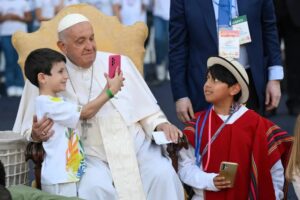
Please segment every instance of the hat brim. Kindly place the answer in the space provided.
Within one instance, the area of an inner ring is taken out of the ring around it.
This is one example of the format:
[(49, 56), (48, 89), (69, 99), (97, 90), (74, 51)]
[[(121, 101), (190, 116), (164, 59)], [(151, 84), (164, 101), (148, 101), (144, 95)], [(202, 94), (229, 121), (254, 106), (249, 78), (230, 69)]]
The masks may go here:
[(227, 60), (226, 58), (218, 57), (210, 57), (207, 62), (207, 67), (209, 68), (214, 65), (217, 64), (224, 66), (224, 67), (230, 71), (237, 80), (241, 87), (241, 96), (238, 101), (240, 103), (246, 103), (249, 97), (249, 79), (245, 69), (244, 68), (240, 63), (232, 59), (233, 60)]

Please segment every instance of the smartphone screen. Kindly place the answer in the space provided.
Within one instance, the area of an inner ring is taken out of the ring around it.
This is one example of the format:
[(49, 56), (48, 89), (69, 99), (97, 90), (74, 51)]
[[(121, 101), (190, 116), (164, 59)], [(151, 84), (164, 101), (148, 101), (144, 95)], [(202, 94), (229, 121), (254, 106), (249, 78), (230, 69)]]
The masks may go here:
[(230, 181), (231, 183), (231, 187), (233, 187), (234, 186), (235, 178), (238, 166), (238, 163), (228, 162), (222, 161), (224, 162), (221, 162), (220, 166), (220, 170), (219, 174), (224, 177), (225, 177), (225, 179)]
[(113, 78), (115, 75), (117, 67), (119, 67), (119, 69), (118, 73), (120, 73), (121, 69), (121, 56), (119, 55), (110, 55), (109, 58), (109, 68), (108, 72), (110, 73), (108, 73), (110, 78)]

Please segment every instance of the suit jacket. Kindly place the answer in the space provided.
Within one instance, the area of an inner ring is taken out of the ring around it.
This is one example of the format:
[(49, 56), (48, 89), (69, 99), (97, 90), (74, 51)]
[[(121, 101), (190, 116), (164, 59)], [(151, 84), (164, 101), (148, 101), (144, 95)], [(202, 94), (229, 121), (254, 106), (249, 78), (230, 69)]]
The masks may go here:
[[(207, 64), (207, 60), (210, 56), (214, 56), (218, 55), (218, 40), (216, 22), (212, 0), (172, 0), (170, 14), (170, 32), (169, 68), (171, 79), (171, 84), (173, 95), (175, 101), (183, 97), (190, 97), (195, 111), (201, 110), (207, 106), (203, 93), (203, 86), (205, 82)], [(281, 56), (276, 24), (273, 2), (272, 0), (237, 0), (239, 15), (247, 15), (252, 42), (245, 45), (248, 53), (249, 62), (260, 104), (263, 105), (268, 70), (267, 66), (281, 65)]]

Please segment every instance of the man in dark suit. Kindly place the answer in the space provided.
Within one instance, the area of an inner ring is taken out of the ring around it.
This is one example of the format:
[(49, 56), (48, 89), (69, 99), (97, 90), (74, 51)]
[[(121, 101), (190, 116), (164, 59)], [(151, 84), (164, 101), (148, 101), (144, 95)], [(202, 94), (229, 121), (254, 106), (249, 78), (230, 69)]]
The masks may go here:
[(285, 46), (286, 75), (287, 77), (287, 90), (288, 98), (286, 103), (290, 114), (292, 115), (296, 115), (300, 113), (300, 84), (299, 80), (300, 76), (300, 64), (299, 60), (300, 54), (299, 48), (300, 48), (300, 0), (275, 0), (275, 5), (278, 22), (279, 36), (283, 39)]
[[(218, 18), (219, 0), (171, 0), (170, 21), (170, 30), (169, 69), (170, 73), (172, 90), (176, 106), (177, 115), (181, 121), (189, 120), (193, 115), (194, 111), (199, 111), (207, 107), (203, 94), (203, 87), (206, 77), (206, 64), (208, 57), (218, 55)], [(253, 1), (245, 0), (232, 0), (231, 7), (231, 17), (246, 15), (248, 20), (249, 28), (252, 41), (241, 46), (239, 61), (246, 67), (250, 80), (250, 97), (247, 106), (258, 111), (271, 110), (278, 106), (281, 94), (280, 87), (280, 81), (283, 77), (283, 71), (281, 61), (280, 48), (278, 38), (273, 2), (272, 0), (257, 0)]]

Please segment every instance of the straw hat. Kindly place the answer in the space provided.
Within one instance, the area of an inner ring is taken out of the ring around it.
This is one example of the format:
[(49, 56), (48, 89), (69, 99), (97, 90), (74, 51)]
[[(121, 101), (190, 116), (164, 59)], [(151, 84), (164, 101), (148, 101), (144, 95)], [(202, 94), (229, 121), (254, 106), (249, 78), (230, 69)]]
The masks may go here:
[(214, 65), (217, 64), (218, 64), (224, 67), (229, 70), (232, 74), (237, 80), (241, 87), (241, 96), (238, 101), (240, 103), (246, 103), (249, 97), (249, 79), (245, 69), (240, 63), (232, 58), (225, 58), (221, 57), (217, 56), (219, 57), (210, 57), (207, 62), (207, 67), (209, 68)]

